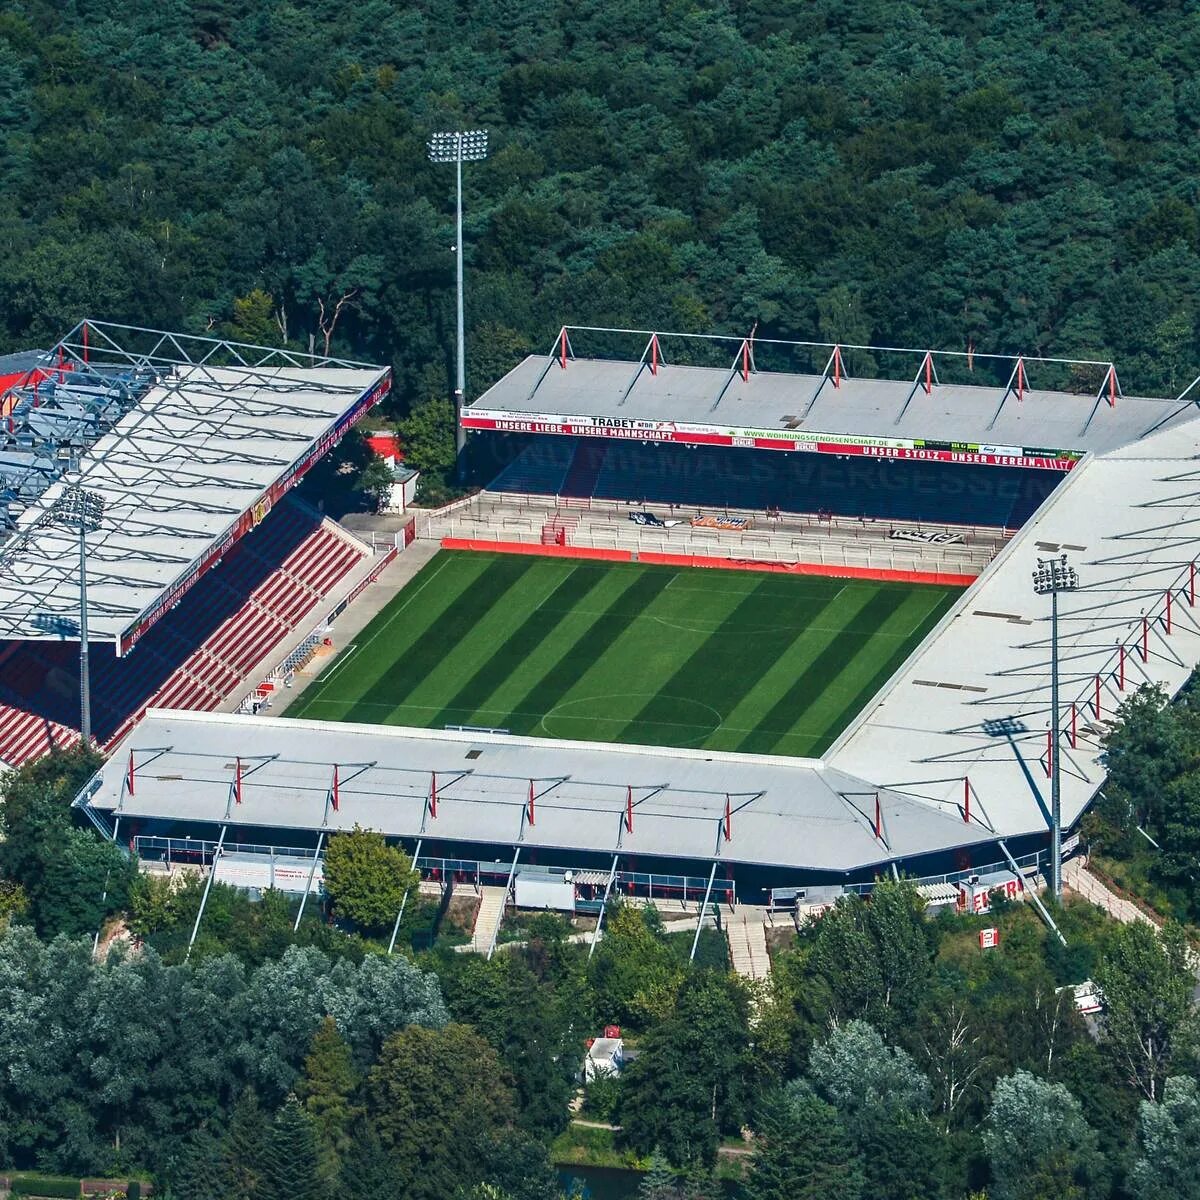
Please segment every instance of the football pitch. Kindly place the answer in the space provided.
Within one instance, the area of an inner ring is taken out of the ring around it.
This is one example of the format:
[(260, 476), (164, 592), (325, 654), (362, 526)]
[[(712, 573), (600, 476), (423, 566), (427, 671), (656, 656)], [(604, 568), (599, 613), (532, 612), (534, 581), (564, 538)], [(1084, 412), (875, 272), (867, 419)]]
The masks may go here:
[(497, 727), (516, 734), (804, 756), (821, 754), (948, 609), (958, 589), (825, 578), (464, 552), (441, 551), (295, 701), (286, 716), (440, 728), (450, 725)]

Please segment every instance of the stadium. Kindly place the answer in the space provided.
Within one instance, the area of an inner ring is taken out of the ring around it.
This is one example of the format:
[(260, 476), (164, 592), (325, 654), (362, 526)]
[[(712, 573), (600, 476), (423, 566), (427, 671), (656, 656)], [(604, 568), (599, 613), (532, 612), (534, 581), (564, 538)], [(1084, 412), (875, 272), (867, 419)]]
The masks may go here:
[[(130, 331), (87, 322), (35, 364), (14, 412), (32, 414), (29, 392), (94, 391), (108, 406), (80, 460), (83, 479), (112, 498), (87, 548), (89, 629), (109, 650), (94, 670), (108, 760), (76, 801), (101, 831), (143, 854), (216, 863), (215, 877), (259, 880), (306, 893), (317, 879), (328, 834), (361, 824), (402, 842), (429, 876), (513, 883), (521, 874), (565, 880), (595, 904), (619, 892), (773, 903), (819, 885), (866, 887), (883, 870), (945, 883), (998, 866), (1024, 877), (1047, 871), (1054, 755), (1059, 757), (1063, 826), (1071, 828), (1104, 783), (1100, 741), (1119, 704), (1143, 682), (1180, 689), (1200, 648), (1195, 606), (1198, 416), (1192, 399), (1125, 396), (1114, 364), (564, 327), (547, 354), (528, 357), (461, 413), (476, 462), (494, 463), (490, 486), (417, 520), (415, 550), (439, 551), (347, 645), (328, 621), (382, 569), (365, 545), (338, 571), (333, 552), (355, 540), (285, 496), (293, 483), (389, 386), (386, 369)], [(61, 480), (17, 512), (5, 554), (0, 753), (11, 764), (70, 741), (79, 578), (72, 534), (47, 523)], [(293, 650), (331, 633), (336, 652), (281, 715), (217, 710), (257, 675), (294, 678)], [(1080, 586), (1057, 596), (1061, 733), (1053, 739), (1050, 602), (1030, 582), (1039, 560), (1067, 554)]]

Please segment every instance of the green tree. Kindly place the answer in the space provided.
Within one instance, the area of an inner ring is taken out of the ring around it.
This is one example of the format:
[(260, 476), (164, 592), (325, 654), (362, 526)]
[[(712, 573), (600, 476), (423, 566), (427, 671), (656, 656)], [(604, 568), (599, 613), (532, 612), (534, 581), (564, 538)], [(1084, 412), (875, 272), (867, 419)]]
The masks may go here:
[(826, 1040), (814, 1046), (810, 1056), (809, 1077), (819, 1093), (839, 1110), (848, 1122), (854, 1123), (860, 1115), (873, 1109), (899, 1108), (912, 1112), (924, 1112), (929, 1105), (929, 1084), (905, 1050), (887, 1046), (874, 1028), (862, 1021), (851, 1021), (835, 1030)]
[(275, 302), (270, 293), (260, 288), (254, 288), (244, 296), (236, 297), (232, 303), (232, 318), (228, 327), (228, 335), (231, 340), (262, 346), (272, 346), (280, 343), (280, 330), (275, 318)]
[(746, 1075), (749, 1062), (748, 1000), (740, 987), (729, 978), (708, 972), (691, 977), (682, 987), (673, 1016), (652, 1029), (642, 1041), (638, 1058), (626, 1068), (622, 1081), (620, 1109), (623, 1141), (646, 1154), (658, 1146), (674, 1164), (713, 1163), (720, 1135), (738, 1130), (743, 1122), (750, 1085)]
[(1184, 931), (1172, 922), (1160, 932), (1140, 922), (1121, 926), (1111, 936), (1094, 975), (1105, 1004), (1102, 1026), (1102, 1043), (1132, 1087), (1149, 1101), (1158, 1100), (1180, 1044), (1195, 1035), (1197, 1020), (1191, 996), (1195, 983), (1189, 964), (1189, 952)]
[(638, 1184), (638, 1200), (679, 1200), (680, 1193), (678, 1177), (667, 1159), (657, 1147), (651, 1153), (647, 1161), (647, 1168)]
[(401, 847), (389, 845), (382, 834), (356, 826), (352, 832), (334, 835), (329, 841), (324, 861), (324, 886), (337, 916), (369, 931), (381, 931), (391, 928), (404, 897), (416, 887), (419, 878)]
[(756, 1150), (745, 1186), (746, 1200), (857, 1200), (865, 1194), (861, 1164), (835, 1108), (819, 1098), (805, 1082), (795, 1082), (764, 1102), (757, 1130)]
[(569, 1115), (568, 1103), (575, 1089), (575, 1078), (581, 1056), (579, 1034), (568, 999), (538, 981), (521, 957), (506, 953), (489, 960), (473, 955), (460, 955), (442, 977), (448, 1005), (455, 1019), (467, 1023), (484, 1036), (500, 1055), (515, 1087), (520, 1125), (531, 1132), (552, 1137), (564, 1128)]
[(180, 1154), (171, 1187), (171, 1195), (179, 1200), (224, 1200), (230, 1193), (225, 1160), (223, 1156), (221, 1140), (205, 1127), (196, 1131), (186, 1142)]
[(3, 841), (0, 845), (0, 873), (21, 887), (28, 901), (28, 917), (42, 936), (52, 937), (59, 932), (74, 936), (95, 932), (109, 915), (126, 907), (137, 865), (113, 843), (99, 838), (93, 830), (74, 827), (71, 801), (100, 761), (95, 755), (80, 751), (49, 756), (3, 777)]
[(1139, 1155), (1130, 1173), (1129, 1186), (1135, 1200), (1200, 1200), (1200, 1174), (1197, 1170), (1197, 1154), (1200, 1149), (1200, 1087), (1195, 1079), (1180, 1076), (1166, 1079), (1160, 1102), (1142, 1101), (1138, 1133)]
[(350, 1151), (343, 1160), (338, 1186), (340, 1195), (347, 1200), (401, 1200), (406, 1194), (391, 1157), (380, 1141), (377, 1134), (368, 1127), (362, 1126), (357, 1132)]
[(232, 1112), (223, 1148), (223, 1167), (228, 1195), (258, 1199), (269, 1185), (267, 1178), (267, 1148), (271, 1135), (271, 1125), (252, 1092), (246, 1091), (239, 1099)]
[(1161, 816), (1160, 801), (1167, 786), (1182, 773), (1193, 757), (1191, 747), (1195, 737), (1188, 730), (1194, 719), (1188, 710), (1172, 705), (1162, 687), (1146, 685), (1139, 688), (1136, 693), (1122, 704), (1113, 723), (1103, 739), (1105, 764), (1109, 778), (1109, 788), (1128, 804), (1137, 823), (1156, 828)]
[(925, 917), (925, 903), (910, 881), (879, 880), (867, 901), (859, 897), (843, 899), (818, 922), (812, 954), (812, 962), (827, 984), (832, 1014), (841, 1019), (862, 1017), (886, 1032), (908, 1028), (926, 993), (932, 970), (932, 940)]
[(664, 939), (661, 919), (653, 908), (618, 904), (607, 917), (604, 936), (589, 964), (589, 977), (601, 1020), (642, 1028), (669, 1013), (686, 971)]
[(0, 928), (15, 918), (18, 919), (26, 915), (29, 909), (29, 899), (22, 885), (14, 880), (0, 879)]
[(304, 1064), (304, 1073), (296, 1088), (296, 1094), (315, 1123), (321, 1138), (321, 1166), (324, 1177), (330, 1182), (337, 1176), (340, 1164), (351, 1145), (351, 1127), (356, 1115), (352, 1097), (358, 1083), (349, 1046), (341, 1035), (333, 1018), (326, 1016), (313, 1038), (310, 1050)]
[(465, 1025), (451, 1024), (438, 1031), (411, 1026), (386, 1040), (378, 1062), (369, 1072), (366, 1088), (366, 1112), (369, 1125), (390, 1157), (406, 1195), (425, 1200), (451, 1195), (460, 1182), (480, 1178), (487, 1155), (487, 1143), (504, 1129), (512, 1110), (513, 1098), (496, 1053), (479, 1035)]
[(428, 394), (416, 402), (409, 413), (398, 425), (406, 465), (421, 472), (418, 488), (421, 497), (439, 503), (453, 481), (456, 465), (455, 416), (452, 402), (447, 395)]
[(1086, 1122), (1079, 1102), (1063, 1085), (1050, 1083), (1023, 1070), (998, 1081), (983, 1133), (983, 1143), (991, 1168), (992, 1185), (989, 1194), (997, 1200), (1081, 1200), (1091, 1194), (1090, 1187), (1102, 1175), (1095, 1135)]
[(262, 1149), (260, 1182), (255, 1196), (264, 1200), (316, 1200), (325, 1195), (326, 1188), (321, 1169), (317, 1126), (295, 1096), (290, 1096), (275, 1118)]

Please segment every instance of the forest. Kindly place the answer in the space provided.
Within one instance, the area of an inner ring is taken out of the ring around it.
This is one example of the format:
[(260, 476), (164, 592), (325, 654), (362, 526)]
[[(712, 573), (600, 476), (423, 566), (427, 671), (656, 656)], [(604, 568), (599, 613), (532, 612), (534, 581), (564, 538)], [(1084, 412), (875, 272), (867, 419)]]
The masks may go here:
[(529, 351), (548, 349), (563, 322), (744, 335), (758, 322), (758, 336), (1114, 359), (1127, 393), (1176, 395), (1197, 371), (1198, 182), (1200, 178), (1200, 32), (1193, 5), (1177, 0), (1066, 0), (1062, 4), (813, 0), (501, 0), (493, 4), (311, 0), (9, 0), (0, 26), (0, 351), (48, 344), (85, 317), (322, 349), (396, 365), (396, 417), (425, 401), (439, 404), (435, 441), (416, 453), (428, 470), (445, 470), (445, 412), (453, 355), (453, 168), (427, 162), (426, 138), (438, 129), (488, 128), (490, 157), (465, 169), (469, 400)]

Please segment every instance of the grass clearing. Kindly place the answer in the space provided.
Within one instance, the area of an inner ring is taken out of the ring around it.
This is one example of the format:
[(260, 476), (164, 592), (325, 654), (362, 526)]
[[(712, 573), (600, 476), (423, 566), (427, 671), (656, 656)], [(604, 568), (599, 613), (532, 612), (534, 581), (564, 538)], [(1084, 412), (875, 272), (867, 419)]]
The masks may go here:
[(958, 589), (864, 581), (443, 551), (356, 637), (354, 654), (340, 657), (298, 697), (286, 716), (440, 728), (450, 725), (495, 727), (526, 735), (803, 756), (820, 755), (954, 602)]

